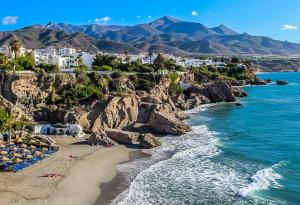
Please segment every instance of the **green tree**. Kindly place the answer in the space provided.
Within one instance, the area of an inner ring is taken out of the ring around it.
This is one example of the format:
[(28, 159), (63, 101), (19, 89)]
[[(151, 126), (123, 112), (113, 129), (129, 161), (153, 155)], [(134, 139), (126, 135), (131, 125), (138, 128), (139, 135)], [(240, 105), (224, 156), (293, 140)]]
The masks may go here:
[(14, 53), (14, 57), (16, 60), (18, 56), (21, 48), (22, 46), (21, 42), (18, 40), (13, 40), (10, 44), (10, 48)]
[(2, 107), (0, 110), (0, 130), (1, 132), (6, 131), (8, 130), (12, 123), (12, 119), (8, 112), (6, 112)]
[(8, 57), (4, 54), (0, 53), (0, 65), (7, 65), (8, 63)]
[(98, 71), (112, 71), (113, 70), (111, 66), (104, 65), (104, 66), (99, 67), (101, 66), (96, 66), (94, 69)]
[(34, 59), (30, 56), (23, 56), (21, 57), (17, 57), (19, 58), (15, 59), (15, 64), (17, 67), (18, 68), (22, 70), (34, 70), (35, 64), (35, 63)]
[[(18, 40), (14, 40), (10, 43), (10, 47), (11, 51), (12, 51), (14, 52), (14, 56), (15, 60), (16, 60), (19, 54), (20, 50), (22, 46), (21, 42)], [(15, 63), (13, 66), (13, 71), (15, 74), (16, 67)]]
[(110, 55), (107, 55), (99, 54), (95, 56), (93, 64), (92, 63), (93, 68), (97, 66), (101, 67), (104, 66), (109, 66), (113, 68), (116, 68), (120, 63), (118, 58), (114, 56)]
[(239, 59), (237, 57), (233, 56), (231, 60), (231, 63), (239, 63)]
[(166, 60), (163, 55), (159, 53), (157, 57), (154, 61), (154, 66), (155, 66), (157, 70), (162, 69), (164, 69), (165, 64)]

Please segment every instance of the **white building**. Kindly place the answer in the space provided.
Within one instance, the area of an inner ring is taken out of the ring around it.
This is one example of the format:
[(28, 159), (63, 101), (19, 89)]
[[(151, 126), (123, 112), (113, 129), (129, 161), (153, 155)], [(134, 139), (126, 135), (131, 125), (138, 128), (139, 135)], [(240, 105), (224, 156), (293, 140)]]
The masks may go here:
[(0, 47), (0, 53), (6, 55), (8, 58), (10, 55), (10, 51), (8, 47)]
[(36, 64), (40, 64), (42, 63), (49, 64), (58, 65), (59, 68), (63, 70), (68, 70), (73, 69), (78, 66), (77, 58), (78, 54), (75, 49), (69, 48), (65, 48), (57, 50), (55, 47), (51, 46), (40, 49), (37, 49), (33, 51), (33, 56)]
[(58, 50), (58, 55), (63, 56), (76, 56), (78, 55), (76, 49), (73, 48), (69, 48), (65, 47)]
[(83, 64), (87, 66), (88, 68), (92, 68), (92, 64), (96, 55), (95, 54), (91, 54), (84, 52), (82, 52), (81, 57)]
[(78, 137), (82, 137), (84, 134), (82, 129), (80, 125), (76, 124), (65, 124), (67, 125), (57, 124), (52, 125), (50, 124), (45, 124), (41, 125), (38, 125), (34, 127), (34, 132), (35, 134), (52, 135), (74, 135)]

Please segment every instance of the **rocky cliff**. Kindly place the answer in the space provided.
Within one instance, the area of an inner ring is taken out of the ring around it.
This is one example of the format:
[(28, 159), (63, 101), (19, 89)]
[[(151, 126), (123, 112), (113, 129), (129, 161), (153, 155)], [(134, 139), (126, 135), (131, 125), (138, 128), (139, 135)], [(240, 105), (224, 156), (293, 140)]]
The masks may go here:
[(153, 87), (147, 90), (135, 90), (133, 83), (123, 83), (123, 90), (130, 85), (126, 92), (107, 91), (105, 99), (86, 99), (73, 106), (67, 106), (63, 104), (46, 104), (45, 99), (51, 95), (55, 86), (57, 95), (63, 91), (69, 89), (70, 85), (76, 84), (78, 80), (75, 75), (63, 74), (59, 74), (43, 77), (33, 74), (23, 75), (2, 75), (0, 87), (1, 94), (0, 99), (1, 106), (13, 108), (14, 116), (34, 122), (69, 123), (77, 123), (81, 125), (86, 132), (98, 133), (93, 135), (91, 140), (93, 144), (97, 144), (95, 141), (103, 139), (110, 139), (97, 143), (102, 144), (111, 141), (124, 144), (138, 144), (142, 147), (147, 148), (158, 146), (160, 143), (156, 136), (167, 135), (181, 135), (190, 131), (190, 127), (183, 121), (188, 118), (182, 110), (192, 109), (202, 104), (217, 102), (234, 102), (236, 97), (241, 97), (247, 95), (237, 87), (232, 87), (231, 83), (223, 81), (213, 81), (205, 83), (200, 83), (192, 82), (191, 86), (188, 90), (177, 96), (170, 96), (168, 92), (168, 88), (170, 84), (168, 77), (161, 78)]

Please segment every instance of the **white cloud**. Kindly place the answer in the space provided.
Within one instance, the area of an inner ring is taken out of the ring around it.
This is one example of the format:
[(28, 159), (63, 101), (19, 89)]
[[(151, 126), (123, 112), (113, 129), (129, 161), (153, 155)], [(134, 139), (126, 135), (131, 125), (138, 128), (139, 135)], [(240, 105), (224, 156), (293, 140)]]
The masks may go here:
[(282, 30), (296, 30), (299, 28), (297, 27), (299, 26), (286, 24), (282, 26)]
[(94, 20), (96, 24), (97, 23), (105, 23), (103, 24), (107, 23), (112, 20), (112, 18), (107, 16), (106, 17), (98, 18), (97, 18)]
[(153, 17), (150, 15), (148, 15), (148, 18), (151, 19)]
[(193, 16), (198, 16), (198, 12), (194, 10), (191, 12), (192, 17)]
[(135, 17), (140, 18), (142, 17), (139, 15)]
[(13, 25), (17, 24), (17, 19), (20, 17), (16, 16), (7, 16), (2, 19), (2, 24), (5, 25)]

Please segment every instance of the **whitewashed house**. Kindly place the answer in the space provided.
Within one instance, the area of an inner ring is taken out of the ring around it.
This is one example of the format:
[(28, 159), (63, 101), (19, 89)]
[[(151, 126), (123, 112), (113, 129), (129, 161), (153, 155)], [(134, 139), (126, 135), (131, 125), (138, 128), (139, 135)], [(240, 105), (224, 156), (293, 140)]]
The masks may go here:
[(66, 125), (60, 124), (41, 124), (43, 125), (38, 125), (34, 127), (34, 132), (35, 134), (52, 135), (73, 135), (77, 137), (81, 137), (84, 135), (83, 130), (81, 126), (77, 124), (64, 124)]
[(81, 56), (83, 64), (87, 66), (88, 68), (92, 68), (92, 64), (96, 55), (95, 54), (91, 54), (84, 52), (82, 52)]

